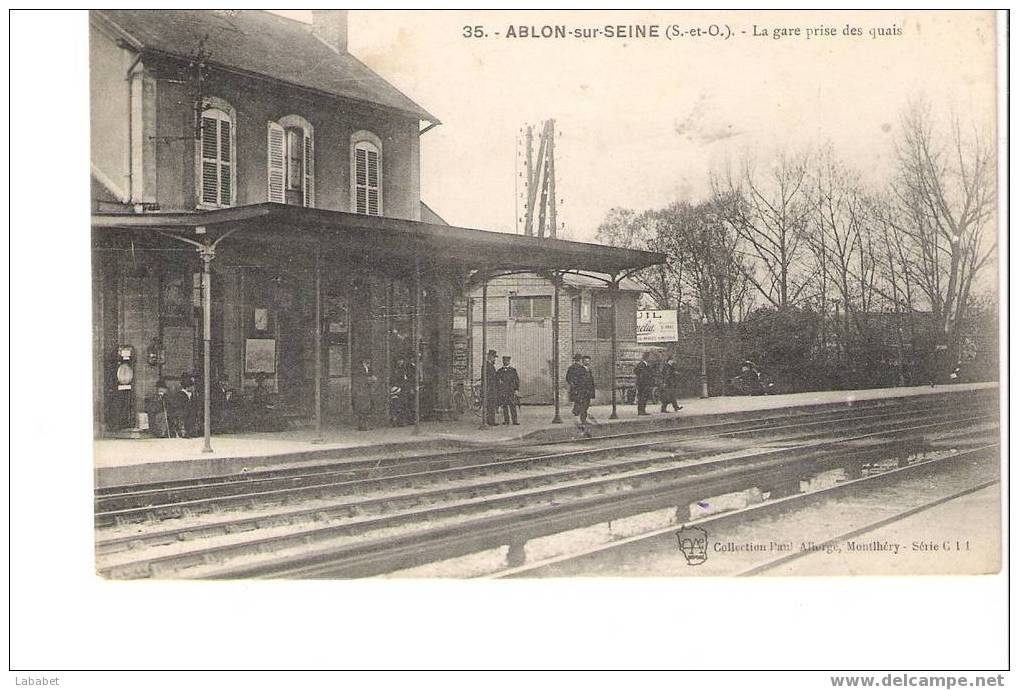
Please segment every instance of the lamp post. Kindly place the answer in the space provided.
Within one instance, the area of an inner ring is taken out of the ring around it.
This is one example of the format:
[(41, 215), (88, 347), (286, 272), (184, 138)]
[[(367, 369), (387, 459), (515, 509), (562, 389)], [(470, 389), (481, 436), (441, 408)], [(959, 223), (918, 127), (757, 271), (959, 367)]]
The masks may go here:
[(701, 370), (700, 374), (701, 388), (701, 398), (709, 398), (706, 347), (706, 331), (708, 320), (706, 314), (702, 313), (701, 316)]

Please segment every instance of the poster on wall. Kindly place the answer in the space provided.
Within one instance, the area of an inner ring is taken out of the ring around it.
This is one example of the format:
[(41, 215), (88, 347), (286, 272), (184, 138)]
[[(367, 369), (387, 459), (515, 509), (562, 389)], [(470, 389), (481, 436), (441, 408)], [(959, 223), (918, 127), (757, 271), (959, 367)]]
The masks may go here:
[(249, 374), (262, 373), (275, 373), (275, 349), (276, 343), (275, 339), (264, 339), (248, 338), (245, 344), (245, 373)]
[(678, 337), (677, 316), (677, 310), (645, 310), (636, 312), (636, 338), (638, 343), (653, 343), (676, 342)]

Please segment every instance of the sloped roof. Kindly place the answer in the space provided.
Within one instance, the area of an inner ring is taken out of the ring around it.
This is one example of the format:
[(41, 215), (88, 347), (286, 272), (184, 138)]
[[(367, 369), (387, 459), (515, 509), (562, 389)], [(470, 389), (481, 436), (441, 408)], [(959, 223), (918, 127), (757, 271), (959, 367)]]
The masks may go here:
[(423, 201), (420, 202), (421, 221), (437, 225), (448, 225), (448, 222), (440, 216)]
[(226, 12), (203, 10), (121, 10), (91, 10), (91, 15), (119, 33), (123, 39), (136, 48), (187, 58), (197, 50), (202, 39), (211, 64), (256, 74), (335, 96), (392, 108), (424, 120), (437, 123), (437, 119), (350, 54), (338, 52), (312, 34), (311, 25), (258, 10), (241, 10)]

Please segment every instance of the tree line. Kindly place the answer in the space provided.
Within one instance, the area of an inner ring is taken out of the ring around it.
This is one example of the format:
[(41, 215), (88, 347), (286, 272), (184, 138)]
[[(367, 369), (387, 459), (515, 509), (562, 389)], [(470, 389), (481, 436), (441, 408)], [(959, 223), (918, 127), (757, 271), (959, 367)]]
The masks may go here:
[[(669, 261), (634, 275), (655, 307), (685, 310), (720, 340), (722, 367), (736, 357), (761, 358), (804, 379), (799, 387), (926, 382), (972, 358), (974, 321), (996, 319), (996, 284), (979, 291), (979, 276), (995, 266), (997, 253), (996, 214), (996, 146), (993, 136), (952, 116), (942, 127), (926, 101), (916, 101), (904, 110), (893, 136), (891, 170), (879, 183), (868, 182), (828, 144), (808, 151), (781, 151), (763, 164), (749, 154), (711, 171), (709, 198), (698, 203), (680, 202), (641, 212), (613, 207), (597, 230), (597, 239), (602, 243), (662, 252)], [(882, 381), (832, 380), (859, 377), (848, 373), (881, 371)]]

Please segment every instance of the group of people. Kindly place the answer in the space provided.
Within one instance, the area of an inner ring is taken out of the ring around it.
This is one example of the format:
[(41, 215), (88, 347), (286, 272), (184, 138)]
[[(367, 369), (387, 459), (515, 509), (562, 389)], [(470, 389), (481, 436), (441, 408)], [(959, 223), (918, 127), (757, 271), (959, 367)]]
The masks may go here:
[(180, 390), (171, 393), (165, 380), (161, 379), (156, 382), (156, 393), (145, 400), (150, 432), (155, 436), (162, 438), (189, 438), (203, 435), (203, 403), (197, 391), (195, 377), (189, 374), (183, 374), (180, 381)]
[(497, 351), (493, 349), (487, 352), (483, 372), (482, 385), (484, 393), (484, 415), (485, 425), (496, 426), (496, 411), (501, 409), (503, 421), (503, 425), (519, 425), (518, 414), (518, 391), (521, 383), (517, 371), (510, 363), (512, 358), (507, 355), (502, 356), (502, 366), (496, 370)]
[(679, 372), (674, 358), (670, 355), (662, 365), (657, 375), (650, 363), (651, 353), (645, 352), (641, 359), (634, 368), (635, 379), (637, 410), (638, 416), (645, 416), (650, 414), (646, 408), (657, 386), (662, 413), (670, 412), (669, 407), (678, 412), (683, 407), (677, 403), (679, 380)]

